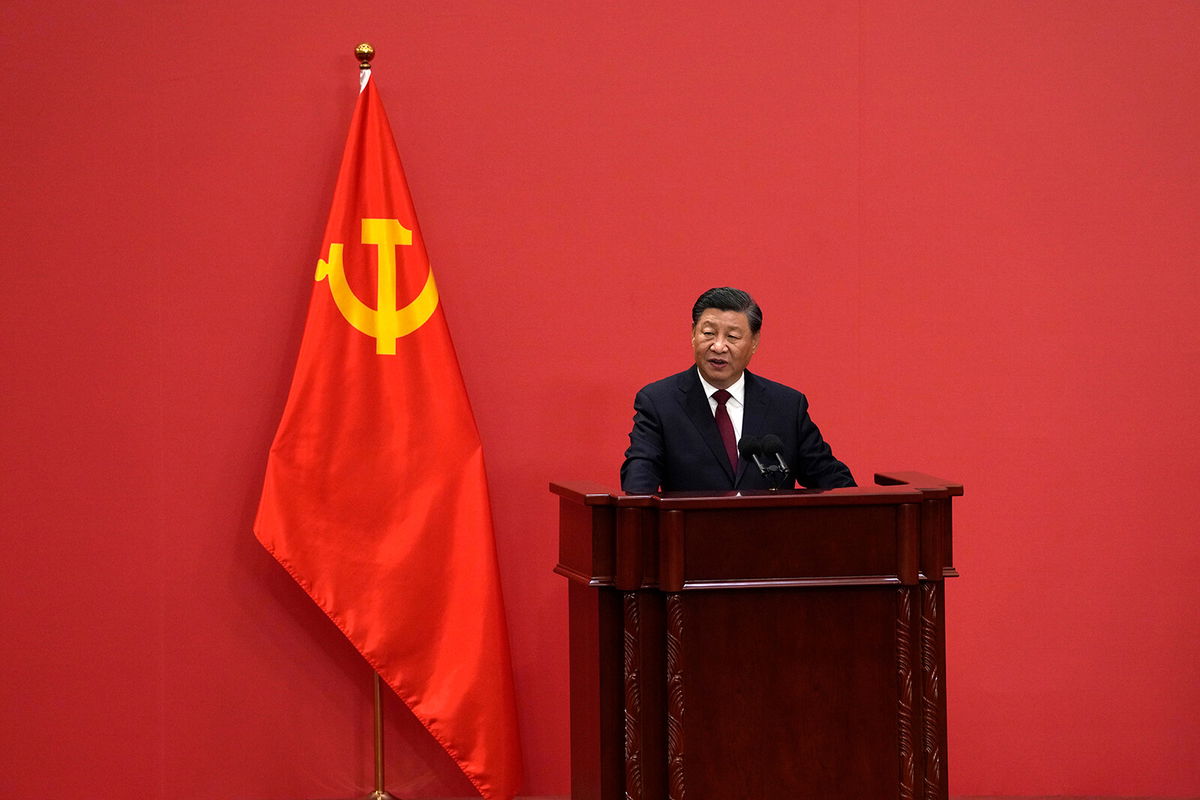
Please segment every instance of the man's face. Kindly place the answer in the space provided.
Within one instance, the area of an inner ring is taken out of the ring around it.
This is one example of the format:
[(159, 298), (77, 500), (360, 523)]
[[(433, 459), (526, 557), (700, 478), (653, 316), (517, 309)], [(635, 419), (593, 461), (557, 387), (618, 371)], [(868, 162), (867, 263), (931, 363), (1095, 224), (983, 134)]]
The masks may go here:
[(749, 363), (759, 344), (759, 334), (751, 334), (747, 316), (742, 312), (724, 311), (710, 308), (703, 311), (692, 331), (692, 341), (696, 363), (705, 381), (718, 388), (727, 388), (737, 381)]

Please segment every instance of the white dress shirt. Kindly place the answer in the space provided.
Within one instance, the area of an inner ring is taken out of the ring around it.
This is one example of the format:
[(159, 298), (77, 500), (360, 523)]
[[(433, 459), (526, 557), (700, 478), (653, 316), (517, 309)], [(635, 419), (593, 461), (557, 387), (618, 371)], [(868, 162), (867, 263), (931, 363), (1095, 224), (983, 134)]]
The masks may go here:
[[(740, 443), (744, 413), (745, 375), (744, 370), (736, 382), (727, 388), (731, 396), (726, 402), (726, 408), (733, 426), (736, 441)], [(708, 399), (710, 408), (715, 418), (716, 410), (718, 406), (717, 400), (712, 396), (720, 390), (707, 382), (697, 367), (697, 372), (700, 376), (700, 381)]]

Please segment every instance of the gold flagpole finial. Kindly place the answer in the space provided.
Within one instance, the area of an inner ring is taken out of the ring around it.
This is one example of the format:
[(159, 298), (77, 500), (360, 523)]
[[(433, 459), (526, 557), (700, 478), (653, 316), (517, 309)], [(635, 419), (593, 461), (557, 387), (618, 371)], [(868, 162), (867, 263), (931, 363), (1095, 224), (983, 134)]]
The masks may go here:
[(359, 61), (359, 67), (363, 70), (368, 70), (371, 68), (370, 63), (375, 54), (374, 48), (368, 43), (363, 42), (355, 47), (355, 56)]

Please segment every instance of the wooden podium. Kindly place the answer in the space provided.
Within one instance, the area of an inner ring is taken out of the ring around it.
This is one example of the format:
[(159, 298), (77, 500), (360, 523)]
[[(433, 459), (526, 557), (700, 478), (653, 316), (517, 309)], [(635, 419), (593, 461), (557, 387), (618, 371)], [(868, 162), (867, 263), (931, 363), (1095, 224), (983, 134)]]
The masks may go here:
[(625, 496), (585, 484), (550, 484), (560, 499), (560, 555), (556, 571), (569, 579), (572, 800), (947, 800), (944, 578), (955, 576), (951, 546), (951, 498), (962, 494), (962, 486), (920, 473), (877, 474), (875, 487), (821, 491), (800, 490), (717, 495), (678, 492), (661, 496)]

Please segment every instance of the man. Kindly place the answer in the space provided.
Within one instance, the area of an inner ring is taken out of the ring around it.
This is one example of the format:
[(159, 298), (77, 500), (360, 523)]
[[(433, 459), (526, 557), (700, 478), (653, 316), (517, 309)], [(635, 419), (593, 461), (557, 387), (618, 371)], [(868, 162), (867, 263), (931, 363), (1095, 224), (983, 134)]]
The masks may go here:
[(777, 436), (783, 443), (782, 455), (794, 479), (809, 488), (836, 488), (856, 485), (847, 466), (835, 458), (809, 416), (807, 399), (800, 392), (745, 371), (760, 342), (762, 311), (746, 291), (726, 287), (710, 289), (699, 297), (692, 310), (692, 343), (696, 367), (643, 387), (634, 400), (634, 423), (621, 472), (622, 490), (631, 494), (689, 490), (722, 491), (771, 488), (754, 463), (738, 456), (738, 441), (745, 437)]

